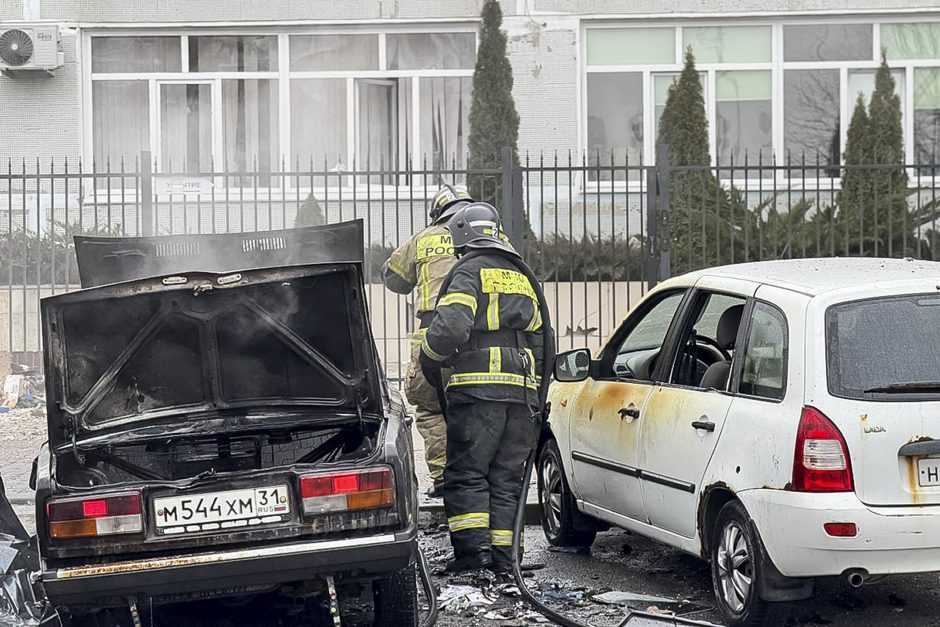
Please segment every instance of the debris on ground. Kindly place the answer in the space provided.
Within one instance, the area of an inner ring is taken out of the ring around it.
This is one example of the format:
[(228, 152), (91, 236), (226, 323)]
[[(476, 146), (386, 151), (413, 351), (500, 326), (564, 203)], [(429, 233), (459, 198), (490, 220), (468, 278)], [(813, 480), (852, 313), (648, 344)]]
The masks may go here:
[(652, 596), (616, 590), (612, 590), (592, 597), (593, 600), (599, 603), (608, 604), (625, 605), (637, 603), (676, 603), (676, 600), (663, 597)]
[(6, 413), (15, 408), (17, 405), (21, 396), (25, 395), (27, 382), (23, 375), (15, 374), (10, 374), (5, 377), (2, 392), (2, 397), (0, 397), (0, 412)]
[(32, 537), (28, 541), (6, 534), (0, 533), (0, 625), (7, 627), (28, 627), (58, 624), (57, 614), (47, 601), (39, 580), (40, 568), (36, 537)]
[(449, 585), (442, 588), (438, 597), (438, 600), (441, 610), (454, 613), (460, 613), (469, 608), (474, 608), (491, 605), (495, 602), (496, 598), (491, 598), (481, 589), (472, 585)]
[(647, 607), (645, 611), (649, 613), (659, 615), (674, 616), (676, 613), (666, 609), (659, 608), (658, 606), (654, 605)]

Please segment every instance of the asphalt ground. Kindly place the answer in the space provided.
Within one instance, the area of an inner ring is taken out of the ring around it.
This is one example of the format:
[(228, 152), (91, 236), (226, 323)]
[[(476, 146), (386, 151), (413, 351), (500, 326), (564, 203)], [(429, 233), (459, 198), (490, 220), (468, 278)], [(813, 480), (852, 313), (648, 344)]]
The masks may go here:
[[(653, 607), (693, 619), (719, 623), (707, 566), (702, 560), (618, 529), (601, 533), (589, 553), (550, 550), (538, 525), (526, 527), (526, 563), (535, 566), (527, 580), (538, 595), (559, 610), (595, 627), (618, 625), (628, 606), (602, 604), (593, 597), (611, 591), (621, 592), (628, 605), (643, 610)], [(856, 590), (840, 579), (819, 579), (815, 599), (790, 605), (791, 616), (784, 625), (940, 625), (940, 574), (927, 574), (891, 577)], [(509, 627), (539, 623), (537, 617), (521, 601), (512, 586), (497, 584), (487, 577), (448, 578), (441, 567), (451, 553), (439, 501), (431, 501), (423, 495), (429, 485), (420, 436), (415, 431), (416, 469), (421, 484), (422, 524), (420, 542), (430, 560), (436, 586), (445, 604), (437, 624), (443, 627)], [(238, 602), (207, 601), (145, 612), (145, 625), (228, 625), (240, 627), (247, 625), (333, 625), (315, 602), (302, 607), (269, 594)], [(45, 419), (41, 409), (25, 407), (0, 416), (0, 472), (15, 508), (30, 531), (35, 527), (28, 478), (31, 461), (45, 437)], [(113, 621), (98, 624), (117, 625), (123, 622), (120, 614)]]

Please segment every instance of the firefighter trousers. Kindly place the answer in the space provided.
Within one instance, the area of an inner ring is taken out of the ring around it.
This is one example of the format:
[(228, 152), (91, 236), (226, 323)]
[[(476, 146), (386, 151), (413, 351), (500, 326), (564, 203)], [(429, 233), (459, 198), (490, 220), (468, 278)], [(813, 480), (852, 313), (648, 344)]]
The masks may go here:
[(424, 441), (426, 462), (434, 485), (440, 485), (443, 481), (446, 458), (446, 442), (447, 428), (441, 411), (437, 392), (433, 385), (428, 382), (423, 373), (419, 363), (420, 342), (416, 344), (412, 343), (412, 353), (405, 381), (404, 392), (407, 399), (415, 408), (415, 418), (416, 426)]
[(526, 404), (475, 399), (471, 402), (449, 402), (447, 428), (447, 464), (445, 469), (444, 502), (455, 557), (461, 557), (491, 550), (494, 566), (508, 567), (511, 563), (512, 528), (523, 481), (525, 462), (535, 442), (536, 424)]

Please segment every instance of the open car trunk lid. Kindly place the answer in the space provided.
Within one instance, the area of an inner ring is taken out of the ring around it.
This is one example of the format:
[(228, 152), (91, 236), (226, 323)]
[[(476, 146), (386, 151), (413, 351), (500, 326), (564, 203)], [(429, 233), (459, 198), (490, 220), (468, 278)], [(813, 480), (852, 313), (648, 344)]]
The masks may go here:
[(339, 262), (363, 263), (363, 219), (327, 225), (275, 231), (217, 234), (191, 234), (150, 237), (75, 237), (76, 256), (82, 288), (93, 287), (143, 278), (195, 271), (222, 273), (240, 270)]
[[(219, 273), (188, 271), (161, 278), (143, 278), (43, 299), (42, 314), (50, 446), (54, 448), (72, 441), (123, 429), (156, 426), (175, 428), (196, 417), (239, 409), (314, 408), (382, 415), (381, 374), (368, 322), (360, 262), (344, 262)], [(363, 250), (361, 239), (351, 253)]]
[(826, 352), (828, 396), (818, 401), (818, 408), (836, 424), (845, 438), (851, 460), (855, 491), (862, 502), (875, 506), (901, 506), (940, 504), (940, 332), (940, 296), (933, 281), (928, 284), (889, 286), (878, 290), (879, 296), (871, 299), (869, 290), (863, 299), (834, 303), (825, 313)]

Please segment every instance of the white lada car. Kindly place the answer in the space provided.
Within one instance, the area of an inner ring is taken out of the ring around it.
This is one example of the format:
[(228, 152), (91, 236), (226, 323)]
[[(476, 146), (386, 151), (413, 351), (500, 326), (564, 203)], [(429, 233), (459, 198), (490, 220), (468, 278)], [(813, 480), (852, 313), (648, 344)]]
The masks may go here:
[(817, 259), (752, 263), (704, 270), (661, 283), (633, 310), (597, 356), (584, 349), (559, 354), (550, 395), (551, 411), (537, 461), (543, 530), (554, 545), (589, 545), (603, 525), (616, 525), (709, 560), (719, 608), (732, 625), (761, 624), (774, 609), (773, 601), (796, 600), (812, 596), (814, 576), (845, 576), (853, 586), (887, 574), (940, 571), (940, 263), (879, 259)]

